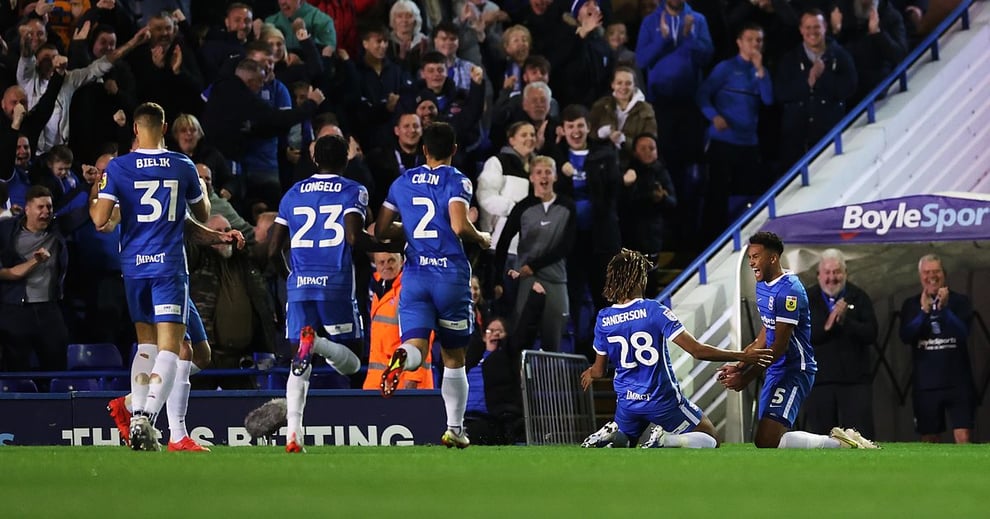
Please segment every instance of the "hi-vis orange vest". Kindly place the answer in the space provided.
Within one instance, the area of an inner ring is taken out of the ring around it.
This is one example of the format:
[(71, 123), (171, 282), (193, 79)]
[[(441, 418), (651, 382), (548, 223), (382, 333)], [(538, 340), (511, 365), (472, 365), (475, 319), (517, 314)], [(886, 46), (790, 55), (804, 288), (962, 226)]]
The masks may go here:
[[(380, 390), (381, 378), (389, 360), (401, 343), (397, 313), (402, 274), (401, 271), (388, 290), (380, 299), (375, 292), (372, 296), (370, 312), (371, 320), (369, 337), (370, 341), (369, 364), (363, 389)], [(398, 387), (402, 389), (407, 381), (418, 382), (417, 389), (435, 389), (431, 368), (431, 357), (429, 351), (421, 367), (414, 371), (403, 371), (400, 375)], [(381, 281), (381, 276), (376, 272), (373, 277), (377, 283)], [(432, 347), (433, 339), (432, 334), (430, 343)]]

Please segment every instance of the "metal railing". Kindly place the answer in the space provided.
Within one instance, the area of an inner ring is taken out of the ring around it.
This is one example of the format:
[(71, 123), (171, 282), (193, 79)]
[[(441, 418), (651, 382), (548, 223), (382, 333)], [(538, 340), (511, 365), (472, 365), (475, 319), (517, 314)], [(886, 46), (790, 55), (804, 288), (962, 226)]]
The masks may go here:
[(580, 385), (580, 374), (589, 366), (586, 357), (579, 355), (528, 350), (524, 350), (522, 354), (521, 373), (526, 439), (527, 445), (566, 444), (577, 444), (596, 429), (592, 391), (583, 391)]

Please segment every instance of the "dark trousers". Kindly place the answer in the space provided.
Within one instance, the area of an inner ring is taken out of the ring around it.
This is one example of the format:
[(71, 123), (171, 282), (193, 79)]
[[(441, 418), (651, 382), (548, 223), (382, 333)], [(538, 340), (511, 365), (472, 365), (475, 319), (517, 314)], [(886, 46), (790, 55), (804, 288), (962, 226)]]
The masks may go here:
[[(598, 311), (606, 306), (607, 302), (602, 294), (607, 266), (615, 252), (605, 253), (574, 250), (567, 259), (567, 287), (569, 303), (569, 311), (575, 334), (575, 353), (583, 354), (593, 361), (596, 355), (592, 348), (594, 320)], [(592, 244), (591, 231), (578, 231), (575, 244)], [(582, 310), (588, 310), (583, 303), (586, 289), (590, 294), (593, 305), (590, 315), (584, 315)]]
[(746, 208), (746, 202), (759, 196), (769, 187), (769, 176), (763, 170), (758, 146), (743, 146), (712, 140), (707, 150), (708, 170), (708, 187), (705, 199), (702, 221), (703, 234), (706, 242), (702, 247), (707, 247), (718, 235), (725, 231), (731, 221), (739, 216)]
[(6, 371), (30, 371), (31, 352), (36, 353), (40, 370), (55, 371), (66, 369), (66, 350), (68, 339), (68, 334), (60, 306), (57, 302), (47, 302), (16, 305), (5, 304), (0, 306), (0, 344), (3, 350), (2, 368)]
[(855, 428), (867, 438), (874, 439), (874, 429), (872, 391), (872, 384), (816, 384), (805, 401), (803, 411), (805, 415), (805, 429), (809, 432), (828, 435), (832, 427)]

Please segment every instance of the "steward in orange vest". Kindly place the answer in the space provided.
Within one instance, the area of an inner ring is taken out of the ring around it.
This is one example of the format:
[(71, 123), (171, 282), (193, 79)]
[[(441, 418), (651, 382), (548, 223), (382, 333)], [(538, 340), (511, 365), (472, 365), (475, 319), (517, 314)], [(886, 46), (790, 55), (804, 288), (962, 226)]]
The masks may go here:
[[(401, 254), (385, 253), (375, 253), (374, 257), (377, 270), (374, 275), (370, 313), (371, 322), (369, 337), (370, 341), (369, 362), (367, 373), (363, 388), (367, 390), (376, 390), (380, 389), (382, 375), (392, 355), (401, 344), (397, 312), (400, 295), (403, 259)], [(431, 368), (431, 356), (429, 352), (421, 367), (414, 371), (401, 371), (398, 387), (402, 389), (435, 389)], [(434, 338), (431, 334), (431, 346)], [(394, 276), (391, 280), (385, 279)]]

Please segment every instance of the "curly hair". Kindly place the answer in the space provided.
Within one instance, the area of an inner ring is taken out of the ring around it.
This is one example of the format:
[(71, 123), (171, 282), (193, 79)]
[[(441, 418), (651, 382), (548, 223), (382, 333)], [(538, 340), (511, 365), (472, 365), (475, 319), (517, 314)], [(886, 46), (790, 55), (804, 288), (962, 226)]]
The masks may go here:
[(648, 259), (639, 252), (623, 248), (611, 259), (607, 267), (605, 284), (602, 294), (609, 301), (618, 302), (642, 296), (647, 282), (647, 273), (652, 266)]

